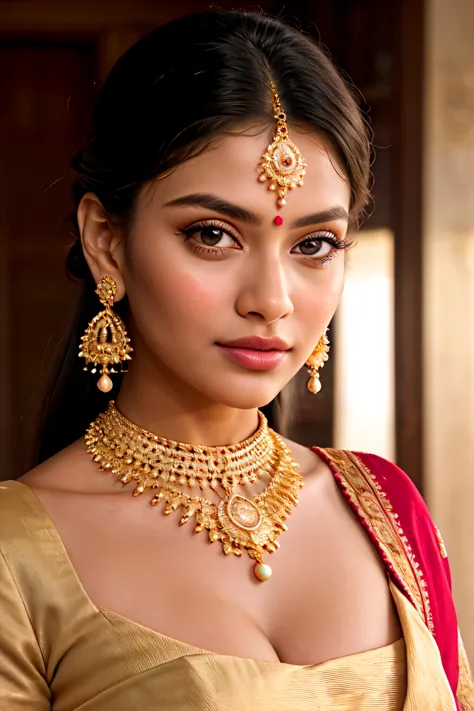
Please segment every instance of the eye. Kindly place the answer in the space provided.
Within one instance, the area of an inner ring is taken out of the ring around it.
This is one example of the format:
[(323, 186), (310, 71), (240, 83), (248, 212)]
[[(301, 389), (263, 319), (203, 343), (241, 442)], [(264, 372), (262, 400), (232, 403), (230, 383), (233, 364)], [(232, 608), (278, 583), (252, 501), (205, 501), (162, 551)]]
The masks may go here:
[(237, 238), (231, 235), (228, 226), (225, 227), (213, 222), (203, 222), (192, 225), (183, 231), (187, 239), (191, 239), (199, 245), (211, 248), (215, 247), (222, 248), (236, 247), (237, 243)]
[(292, 252), (311, 257), (314, 259), (326, 261), (336, 254), (337, 250), (343, 250), (349, 246), (348, 242), (339, 240), (333, 232), (329, 231), (320, 231), (307, 237), (299, 243), (293, 248)]
[(193, 237), (207, 246), (217, 246), (226, 247), (233, 246), (235, 240), (221, 229), (216, 227), (206, 227), (194, 232)]
[(295, 248), (291, 251), (308, 256), (326, 257), (334, 249), (333, 245), (323, 239), (309, 238), (295, 246)]

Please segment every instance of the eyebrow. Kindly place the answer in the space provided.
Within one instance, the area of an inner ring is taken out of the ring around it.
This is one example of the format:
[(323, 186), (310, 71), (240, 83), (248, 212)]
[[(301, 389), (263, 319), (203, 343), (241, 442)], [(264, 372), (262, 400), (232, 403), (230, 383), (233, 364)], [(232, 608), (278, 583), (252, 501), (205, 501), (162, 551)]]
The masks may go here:
[(217, 212), (228, 217), (252, 224), (258, 225), (261, 224), (260, 218), (254, 213), (240, 206), (228, 202), (215, 195), (204, 193), (196, 193), (183, 196), (165, 204), (165, 206), (178, 206), (187, 205), (203, 207)]
[(341, 219), (348, 221), (349, 217), (348, 212), (341, 206), (337, 206), (327, 210), (307, 215), (299, 219), (292, 223), (292, 227), (304, 227), (320, 223)]
[[(180, 197), (165, 204), (165, 207), (172, 206), (181, 206), (185, 205), (194, 206), (199, 206), (207, 209), (216, 211), (225, 216), (255, 225), (262, 225), (262, 220), (256, 214), (238, 205), (231, 203), (213, 194), (201, 193), (195, 193)], [(341, 206), (337, 206), (327, 210), (307, 215), (293, 222), (290, 227), (297, 228), (304, 227), (329, 221), (340, 219), (348, 221), (349, 217), (347, 211)]]

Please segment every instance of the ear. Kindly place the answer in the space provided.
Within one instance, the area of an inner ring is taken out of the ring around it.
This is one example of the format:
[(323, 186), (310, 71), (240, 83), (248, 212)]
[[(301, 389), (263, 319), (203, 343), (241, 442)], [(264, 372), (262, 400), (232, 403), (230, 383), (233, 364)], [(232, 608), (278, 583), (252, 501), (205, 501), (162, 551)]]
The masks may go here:
[(100, 200), (92, 193), (87, 193), (81, 200), (77, 213), (78, 223), (84, 255), (97, 284), (103, 276), (111, 276), (117, 284), (117, 294), (115, 300), (119, 301), (124, 297), (126, 292), (124, 278), (126, 264), (125, 259), (124, 238), (123, 231), (112, 225)]

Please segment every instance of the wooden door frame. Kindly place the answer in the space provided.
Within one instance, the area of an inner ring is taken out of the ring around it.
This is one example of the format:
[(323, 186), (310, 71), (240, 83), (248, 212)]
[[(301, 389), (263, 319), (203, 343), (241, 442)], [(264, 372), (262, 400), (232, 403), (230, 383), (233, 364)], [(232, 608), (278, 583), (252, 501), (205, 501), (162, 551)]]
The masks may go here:
[[(5, 231), (7, 226), (3, 221), (3, 217), (0, 212), (0, 441), (2, 445), (0, 449), (0, 480), (4, 478), (4, 474), (10, 471), (11, 453), (11, 420), (10, 407), (13, 385), (11, 381), (10, 352), (10, 329), (9, 274), (8, 270), (9, 258), (9, 245)], [(4, 191), (7, 177), (0, 167), (0, 191)], [(0, 155), (4, 155), (3, 150), (3, 140), (0, 134)]]
[(411, 478), (419, 489), (423, 492), (424, 451), (423, 402), (423, 150), (424, 120), (424, 54), (425, 0), (400, 0), (395, 3), (396, 18), (394, 97), (393, 103), (395, 124), (393, 151), (392, 196), (392, 221), (395, 238), (395, 363), (396, 441), (397, 463)]

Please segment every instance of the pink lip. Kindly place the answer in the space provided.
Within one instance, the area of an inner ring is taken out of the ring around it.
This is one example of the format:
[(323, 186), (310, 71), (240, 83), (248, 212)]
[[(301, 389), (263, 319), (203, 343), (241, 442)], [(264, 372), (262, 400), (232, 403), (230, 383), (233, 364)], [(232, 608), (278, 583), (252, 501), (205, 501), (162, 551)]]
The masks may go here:
[(277, 368), (285, 357), (287, 352), (280, 350), (260, 350), (245, 348), (232, 347), (219, 345), (220, 348), (225, 355), (236, 363), (250, 370), (263, 371), (268, 371)]
[(217, 344), (226, 355), (237, 364), (250, 370), (263, 371), (268, 371), (277, 368), (285, 357), (289, 347), (282, 339), (275, 337), (252, 336), (231, 342)]
[(286, 351), (290, 350), (290, 346), (283, 340), (277, 337), (249, 336), (229, 342), (218, 343), (218, 345), (229, 348), (247, 349), (257, 351)]

